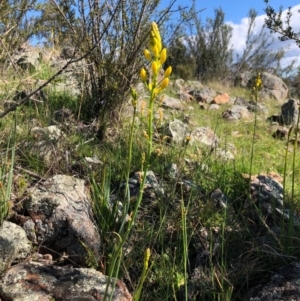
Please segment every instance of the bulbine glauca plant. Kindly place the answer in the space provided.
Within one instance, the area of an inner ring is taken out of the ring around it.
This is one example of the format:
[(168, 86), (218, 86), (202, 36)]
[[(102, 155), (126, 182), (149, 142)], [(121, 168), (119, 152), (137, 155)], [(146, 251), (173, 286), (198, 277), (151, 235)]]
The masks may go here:
[[(133, 139), (134, 126), (136, 114), (136, 109), (138, 101), (138, 95), (135, 89), (131, 88), (132, 103), (134, 110), (128, 145), (128, 157), (126, 177), (126, 185), (122, 218), (123, 218), (119, 232), (117, 235), (118, 241), (113, 252), (111, 262), (109, 268), (109, 278), (118, 277), (119, 270), (123, 256), (122, 251), (123, 247), (129, 236), (138, 212), (143, 196), (147, 173), (151, 162), (150, 161), (153, 150), (153, 140), (154, 118), (156, 107), (155, 103), (160, 103), (159, 95), (169, 85), (169, 77), (172, 71), (171, 65), (165, 70), (161, 79), (160, 73), (167, 57), (167, 49), (162, 47), (162, 43), (160, 33), (157, 24), (153, 22), (150, 30), (148, 47), (144, 51), (144, 55), (149, 64), (150, 68), (147, 73), (144, 67), (140, 71), (140, 77), (146, 88), (149, 95), (148, 100), (147, 128), (143, 132), (147, 142), (147, 148), (146, 153), (142, 155), (141, 177), (139, 193), (137, 197), (133, 211), (129, 212), (130, 204), (130, 193), (128, 185), (132, 155)], [(146, 277), (150, 255), (150, 248), (146, 250), (146, 262), (145, 260), (143, 275), (134, 295), (134, 301), (138, 300), (142, 289), (143, 283)], [(108, 294), (108, 286), (103, 300)], [(131, 218), (126, 219), (127, 212)], [(109, 300), (113, 297), (111, 293)]]

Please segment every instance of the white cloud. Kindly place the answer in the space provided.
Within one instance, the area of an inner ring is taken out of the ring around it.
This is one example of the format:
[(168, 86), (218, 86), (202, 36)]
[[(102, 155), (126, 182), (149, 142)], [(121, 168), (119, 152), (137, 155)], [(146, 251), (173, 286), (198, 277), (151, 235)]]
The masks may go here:
[[(282, 42), (278, 39), (279, 35), (277, 34), (271, 34), (269, 29), (266, 29), (269, 34), (274, 36), (275, 40), (271, 47), (270, 46), (270, 51), (279, 49), (283, 47), (286, 51), (285, 57), (282, 61), (283, 67), (287, 65), (295, 58), (300, 66), (300, 49), (293, 40)], [(233, 47), (235, 53), (240, 54), (242, 53), (245, 47), (245, 42), (249, 23), (248, 22), (248, 18), (243, 18), (239, 24), (236, 24), (232, 22), (227, 22), (227, 24), (231, 25), (233, 29), (232, 35), (232, 39), (231, 43)], [(300, 15), (298, 11), (300, 10), (300, 4), (292, 7), (292, 11), (291, 26), (295, 32), (300, 32), (300, 24), (299, 19)], [(257, 34), (259, 33), (264, 23), (266, 15), (261, 15), (256, 18), (255, 22), (254, 33)], [(282, 14), (283, 21), (285, 21), (287, 10), (284, 10)]]

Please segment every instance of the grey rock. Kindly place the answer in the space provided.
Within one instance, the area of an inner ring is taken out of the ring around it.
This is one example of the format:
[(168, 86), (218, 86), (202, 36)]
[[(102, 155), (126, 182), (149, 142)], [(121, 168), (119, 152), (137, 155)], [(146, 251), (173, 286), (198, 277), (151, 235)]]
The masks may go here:
[(168, 123), (160, 130), (164, 132), (165, 136), (166, 134), (169, 138), (170, 142), (180, 143), (184, 142), (187, 136), (189, 135), (190, 131), (190, 127), (185, 123), (177, 119), (174, 119), (174, 120)]
[(290, 100), (282, 105), (281, 109), (281, 113), (282, 119), (284, 125), (296, 125), (297, 123), (298, 116), (299, 112), (299, 101), (294, 99), (290, 99)]
[(216, 104), (212, 104), (209, 106), (209, 110), (219, 110), (220, 109), (220, 105)]
[(185, 107), (181, 100), (180, 100), (176, 98), (171, 97), (165, 94), (161, 97), (163, 97), (162, 105), (164, 108), (180, 110), (185, 110)]
[[(272, 74), (267, 72), (262, 72), (261, 77), (263, 85), (263, 89), (260, 91), (259, 96), (262, 99), (267, 99), (272, 98), (278, 100), (282, 100), (286, 98), (288, 94), (288, 88), (286, 84), (278, 77)], [(246, 88), (251, 88), (254, 86), (257, 75), (247, 71), (240, 74), (236, 79), (236, 84)]]
[(17, 61), (17, 65), (19, 65), (22, 69), (27, 70), (33, 71), (37, 70), (39, 66), (39, 62), (40, 56), (38, 52), (34, 51), (26, 51), (25, 53), (21, 55), (19, 59)]
[[(165, 192), (163, 187), (159, 181), (157, 179), (153, 171), (151, 171), (151, 170), (147, 172), (145, 184), (144, 189), (144, 197), (148, 199), (157, 199), (157, 196), (163, 196)], [(142, 172), (136, 172), (130, 177), (129, 182), (130, 195), (132, 196), (136, 196), (138, 195), (143, 174)]]
[(287, 265), (281, 268), (275, 273), (273, 275), (268, 283), (264, 286), (258, 286), (251, 289), (247, 294), (245, 300), (250, 301), (300, 301), (300, 264), (296, 262)]
[(251, 111), (250, 113), (247, 108), (248, 107), (246, 107), (242, 105), (235, 105), (231, 107), (233, 108), (228, 109), (222, 113), (222, 117), (230, 121), (237, 121), (241, 119), (251, 119), (252, 117)]
[(100, 237), (92, 217), (92, 207), (87, 195), (86, 196), (84, 181), (69, 176), (61, 175), (56, 175), (45, 182), (35, 187), (29, 192), (31, 197), (24, 205), (24, 206), (35, 225), (34, 229), (36, 239), (35, 243), (42, 245), (46, 245), (55, 252), (68, 254), (70, 259), (75, 262), (82, 265), (86, 264), (87, 249), (83, 245), (87, 246), (97, 259), (99, 255), (100, 243)]
[(2, 272), (9, 267), (12, 263), (17, 263), (21, 260), (23, 260), (30, 254), (32, 247), (31, 243), (28, 239), (24, 230), (19, 226), (13, 223), (6, 221), (4, 221), (0, 231), (0, 272)]
[(193, 90), (189, 92), (195, 99), (198, 102), (211, 103), (216, 95), (217, 95), (217, 92), (209, 87), (204, 87), (201, 89), (197, 90)]
[[(131, 301), (132, 297), (129, 293), (124, 283), (118, 280), (112, 279), (109, 284), (108, 277), (99, 272), (92, 269), (80, 268), (73, 268), (69, 266), (59, 267), (36, 262), (28, 262), (17, 265), (13, 267), (3, 275), (0, 281), (0, 287), (1, 295), (5, 300), (24, 301), (49, 301), (53, 300), (76, 301), (88, 301), (103, 300), (106, 288), (108, 285), (108, 296), (112, 295), (112, 301)], [(113, 289), (113, 281), (116, 281), (114, 292)]]
[(206, 127), (197, 127), (192, 131), (191, 135), (191, 139), (192, 137), (191, 143), (195, 143), (193, 142), (199, 143), (203, 145), (211, 147), (212, 149), (216, 148), (219, 144), (220, 140), (216, 135), (210, 128)]

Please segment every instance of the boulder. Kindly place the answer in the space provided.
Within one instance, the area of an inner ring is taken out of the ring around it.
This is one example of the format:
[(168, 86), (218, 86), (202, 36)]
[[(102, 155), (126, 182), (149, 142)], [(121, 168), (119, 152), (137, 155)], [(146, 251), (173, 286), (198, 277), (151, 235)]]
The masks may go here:
[[(263, 99), (267, 99), (272, 98), (278, 100), (282, 100), (286, 98), (288, 94), (288, 88), (286, 84), (284, 83), (282, 79), (272, 74), (267, 72), (263, 72), (261, 75), (263, 86), (262, 90), (260, 92), (259, 97)], [(235, 83), (243, 87), (252, 88), (254, 85), (257, 74), (253, 74), (253, 73), (248, 71), (242, 73), (238, 76)]]
[(189, 136), (190, 130), (189, 126), (185, 123), (180, 120), (176, 119), (174, 119), (174, 120), (168, 123), (161, 129), (164, 133), (166, 135), (169, 137), (169, 141), (171, 142), (180, 143), (184, 142), (187, 136)]
[(189, 92), (195, 99), (198, 102), (211, 103), (217, 94), (217, 92), (209, 87), (204, 87), (201, 89), (197, 90), (193, 90)]
[(274, 273), (269, 282), (265, 285), (260, 285), (253, 288), (247, 293), (245, 300), (250, 301), (277, 301), (300, 300), (300, 265), (298, 262), (294, 262), (282, 267), (278, 271)]
[(29, 193), (31, 197), (24, 203), (24, 207), (29, 216), (22, 226), (25, 230), (32, 241), (41, 246), (46, 245), (48, 249), (54, 250), (53, 256), (64, 253), (68, 255), (70, 260), (81, 265), (86, 265), (86, 258), (91, 251), (97, 260), (99, 258), (100, 242), (100, 237), (92, 217), (92, 206), (85, 190), (84, 181), (70, 176), (60, 175), (56, 175), (45, 182), (34, 187)]
[(213, 101), (212, 102), (212, 103), (220, 105), (225, 104), (226, 104), (230, 101), (230, 97), (228, 93), (224, 93), (220, 94), (214, 97)]
[(281, 110), (282, 121), (284, 125), (295, 125), (297, 124), (299, 109), (299, 101), (294, 99), (290, 99), (290, 100), (282, 105)]
[(251, 119), (252, 117), (251, 111), (250, 113), (247, 108), (248, 107), (246, 107), (242, 105), (235, 105), (231, 107), (233, 108), (228, 109), (222, 113), (222, 117), (230, 121), (236, 121), (242, 119)]
[(165, 94), (164, 93), (162, 100), (162, 105), (164, 108), (180, 110), (185, 110), (185, 107), (183, 103), (179, 99), (171, 97)]
[(19, 263), (20, 260), (24, 260), (30, 253), (32, 248), (31, 242), (27, 239), (26, 233), (21, 227), (13, 223), (6, 221), (4, 221), (0, 231), (0, 273), (7, 269), (10, 265), (15, 263)]
[(191, 139), (192, 137), (191, 143), (195, 143), (193, 142), (199, 143), (203, 145), (208, 146), (214, 149), (215, 148), (219, 145), (220, 140), (216, 135), (210, 128), (206, 127), (197, 127), (192, 131), (191, 135)]
[[(105, 290), (108, 285), (108, 298), (112, 293), (112, 301), (131, 301), (132, 297), (129, 293), (124, 283), (118, 280), (112, 279), (109, 284), (108, 277), (104, 275), (100, 272), (92, 269), (82, 268), (74, 268), (70, 266), (64, 266), (62, 267), (49, 265), (44, 263), (30, 261), (14, 266), (1, 277), (0, 284), (0, 289), (2, 300), (27, 301), (49, 301), (53, 300), (76, 301), (87, 301), (104, 300)], [(114, 280), (116, 281), (114, 291), (112, 292)]]

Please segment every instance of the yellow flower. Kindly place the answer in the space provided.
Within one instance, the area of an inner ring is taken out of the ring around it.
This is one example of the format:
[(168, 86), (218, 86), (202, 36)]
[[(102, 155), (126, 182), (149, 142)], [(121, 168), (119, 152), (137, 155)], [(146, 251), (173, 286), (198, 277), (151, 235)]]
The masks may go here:
[(165, 48), (161, 51), (160, 56), (160, 63), (163, 64), (165, 63), (167, 56), (167, 49)]
[(152, 68), (153, 75), (157, 75), (158, 73), (159, 66), (158, 63), (159, 62), (153, 61), (151, 66)]
[(161, 39), (157, 24), (154, 22), (153, 21), (151, 25), (150, 38), (150, 46), (152, 51), (153, 51), (153, 47), (156, 45), (158, 49), (159, 53), (160, 52), (162, 48)]
[(147, 74), (145, 69), (143, 67), (140, 71), (140, 76), (143, 82), (145, 82), (147, 79)]
[(172, 72), (172, 67), (170, 66), (165, 70), (164, 74), (164, 78), (169, 77)]
[(168, 86), (169, 82), (169, 78), (164, 78), (162, 82), (161, 83), (161, 89), (163, 90), (164, 89)]
[(154, 45), (152, 49), (153, 50), (153, 54), (157, 59), (159, 57), (159, 53), (157, 45)]
[(148, 49), (145, 49), (144, 51), (144, 55), (148, 61), (151, 61), (151, 54)]

